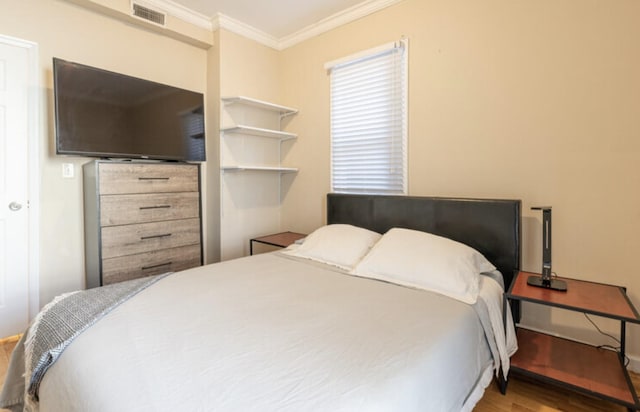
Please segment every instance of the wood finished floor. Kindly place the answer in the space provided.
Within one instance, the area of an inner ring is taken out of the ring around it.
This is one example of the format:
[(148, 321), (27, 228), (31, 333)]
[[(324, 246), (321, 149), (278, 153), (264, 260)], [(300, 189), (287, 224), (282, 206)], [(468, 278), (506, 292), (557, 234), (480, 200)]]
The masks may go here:
[[(9, 361), (11, 354), (19, 339), (19, 336), (9, 337), (11, 338), (0, 339), (0, 391), (3, 386), (8, 367)], [(0, 412), (9, 411), (0, 408)]]
[[(476, 406), (473, 412), (553, 412), (557, 411), (576, 412), (627, 412), (626, 407), (579, 394), (565, 389), (547, 386), (543, 387), (536, 383), (517, 377), (512, 377), (509, 382), (506, 396), (501, 394), (495, 381), (486, 388), (484, 396)], [(640, 388), (640, 375), (633, 373), (629, 373), (637, 393)]]
[[(577, 412), (625, 412), (626, 408), (559, 388), (543, 387), (529, 381), (517, 378), (511, 378), (506, 395), (502, 395), (494, 381), (486, 390), (483, 397), (474, 410), (476, 412), (552, 412), (556, 411)], [(0, 340), (0, 388), (4, 382), (11, 353), (18, 341), (17, 337)], [(632, 373), (630, 374), (637, 392), (640, 390), (640, 375)], [(6, 410), (0, 408), (0, 412)]]

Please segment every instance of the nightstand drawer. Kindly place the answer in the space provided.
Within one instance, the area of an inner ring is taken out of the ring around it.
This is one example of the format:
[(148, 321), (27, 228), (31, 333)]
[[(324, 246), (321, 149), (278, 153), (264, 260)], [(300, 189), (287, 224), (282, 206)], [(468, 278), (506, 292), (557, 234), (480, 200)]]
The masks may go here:
[(106, 227), (102, 229), (102, 258), (104, 259), (135, 254), (187, 245), (200, 244), (200, 222), (198, 218), (169, 221)]
[(99, 163), (99, 186), (101, 195), (112, 194), (153, 193), (172, 192), (198, 192), (198, 169), (197, 165), (179, 164), (119, 164)]
[(106, 226), (163, 221), (199, 217), (199, 192), (188, 192), (186, 193), (164, 193), (121, 195), (111, 195), (101, 196), (100, 225)]
[(159, 250), (150, 252), (102, 260), (102, 281), (104, 285), (137, 278), (155, 275), (168, 272), (175, 272), (194, 267), (200, 266), (201, 262), (200, 251), (200, 245), (192, 245), (163, 250)]

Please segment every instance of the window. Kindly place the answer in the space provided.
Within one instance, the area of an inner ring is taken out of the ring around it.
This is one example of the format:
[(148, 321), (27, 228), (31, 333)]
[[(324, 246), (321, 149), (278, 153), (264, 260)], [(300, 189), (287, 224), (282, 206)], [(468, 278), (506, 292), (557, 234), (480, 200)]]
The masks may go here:
[(407, 194), (407, 114), (407, 48), (406, 39), (333, 62), (324, 66), (331, 71), (331, 151), (332, 191), (346, 193)]

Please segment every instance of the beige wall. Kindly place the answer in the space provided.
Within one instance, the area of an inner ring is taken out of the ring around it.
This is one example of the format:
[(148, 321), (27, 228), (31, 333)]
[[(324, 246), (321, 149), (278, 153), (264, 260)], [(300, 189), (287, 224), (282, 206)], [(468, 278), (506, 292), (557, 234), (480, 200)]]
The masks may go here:
[[(307, 232), (324, 223), (324, 196), (330, 189), (329, 148), (329, 78), (322, 66), (325, 62), (406, 36), (410, 40), (409, 95), (409, 194), (424, 195), (523, 199), (523, 268), (540, 271), (541, 215), (529, 208), (536, 205), (553, 205), (553, 269), (561, 275), (626, 285), (633, 302), (640, 307), (640, 283), (635, 258), (640, 248), (640, 99), (640, 2), (635, 0), (605, 1), (536, 1), (408, 0), (283, 51), (281, 65), (282, 103), (301, 109), (287, 130), (301, 134), (288, 156), (288, 164), (302, 168), (285, 198), (282, 215), (283, 228)], [(525, 320), (530, 324), (602, 343), (613, 343), (597, 335), (583, 317), (525, 307)], [(640, 329), (630, 326), (631, 353), (640, 355)], [(617, 327), (603, 321), (604, 326), (616, 333)]]
[[(245, 256), (249, 251), (248, 239), (258, 236), (279, 231), (281, 210), (280, 205), (280, 178), (278, 174), (269, 172), (223, 172), (221, 176), (221, 224), (220, 228), (221, 246), (220, 256), (222, 260)], [(279, 69), (280, 54), (275, 50), (222, 28), (219, 32), (220, 61), (219, 76), (221, 97), (244, 96), (280, 104)], [(221, 163), (226, 166), (239, 162), (243, 164), (265, 164), (255, 161), (254, 153), (261, 152), (259, 158), (278, 158), (279, 142), (273, 139), (228, 134), (221, 138), (220, 155)], [(270, 116), (276, 123), (270, 122), (262, 117), (265, 113), (236, 106), (230, 107), (222, 105), (220, 112), (220, 123), (223, 128), (240, 124), (258, 127), (277, 129), (279, 124), (276, 113)], [(253, 157), (252, 161), (241, 161), (236, 159), (246, 159)]]
[[(206, 51), (178, 41), (146, 31), (66, 2), (54, 0), (0, 0), (0, 33), (6, 35), (36, 42), (39, 48), (39, 87), (41, 91), (42, 129), (40, 152), (40, 304), (44, 305), (58, 294), (84, 287), (84, 253), (82, 179), (81, 165), (92, 159), (56, 156), (54, 142), (52, 80), (52, 56), (152, 80), (203, 93), (206, 89)], [(74, 179), (62, 179), (62, 162), (74, 163), (76, 174)]]
[(218, 33), (220, 52), (220, 67), (219, 71), (220, 81), (220, 96), (232, 96), (243, 95), (267, 101), (279, 101), (280, 89), (278, 82), (279, 76), (279, 53), (273, 49), (224, 29), (220, 29)]
[(219, 141), (220, 83), (220, 47), (219, 30), (213, 33), (213, 46), (207, 50), (207, 92), (205, 97), (207, 114), (206, 118), (207, 162), (202, 163), (202, 175), (206, 177), (207, 184), (202, 186), (205, 212), (203, 218), (203, 233), (205, 237), (205, 264), (212, 263), (220, 261), (220, 208)]

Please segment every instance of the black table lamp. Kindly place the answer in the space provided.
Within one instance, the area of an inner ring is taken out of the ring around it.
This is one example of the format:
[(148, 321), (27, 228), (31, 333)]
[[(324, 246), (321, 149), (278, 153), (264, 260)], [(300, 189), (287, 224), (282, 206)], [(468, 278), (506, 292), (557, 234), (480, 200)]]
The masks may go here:
[(532, 210), (542, 210), (543, 214), (543, 226), (542, 271), (541, 276), (530, 276), (527, 281), (528, 285), (561, 291), (567, 291), (567, 285), (564, 281), (556, 279), (552, 279), (551, 258), (551, 237), (552, 233), (551, 228), (551, 207), (532, 207)]

